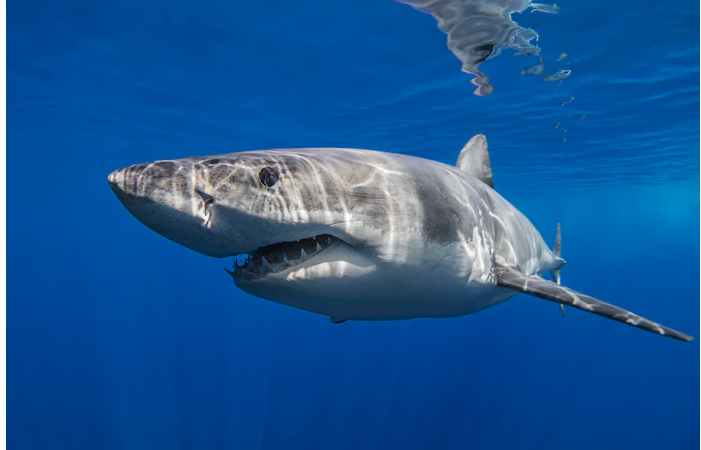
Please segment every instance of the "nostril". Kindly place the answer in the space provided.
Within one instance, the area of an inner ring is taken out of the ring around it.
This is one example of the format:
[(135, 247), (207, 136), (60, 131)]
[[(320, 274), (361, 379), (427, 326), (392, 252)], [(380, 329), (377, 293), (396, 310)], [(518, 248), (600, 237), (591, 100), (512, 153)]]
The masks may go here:
[(210, 214), (211, 214), (210, 208), (213, 203), (214, 200), (213, 197), (209, 196), (209, 198), (205, 199), (204, 200), (204, 205), (205, 213), (209, 215)]
[(211, 207), (215, 199), (210, 195), (200, 191), (196, 190), (197, 194), (199, 195), (202, 200), (203, 204), (203, 221), (202, 226), (209, 228), (211, 227), (211, 220), (212, 216)]
[(206, 208), (212, 204), (214, 200), (212, 196), (201, 191), (197, 190), (198, 195), (199, 195), (204, 203), (205, 207)]

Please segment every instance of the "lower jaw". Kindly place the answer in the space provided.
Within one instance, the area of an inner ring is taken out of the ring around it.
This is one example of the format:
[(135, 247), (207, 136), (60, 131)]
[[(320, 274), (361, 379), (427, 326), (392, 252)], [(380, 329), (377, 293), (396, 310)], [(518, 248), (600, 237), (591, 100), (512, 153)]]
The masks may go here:
[(272, 276), (277, 276), (284, 275), (307, 268), (306, 263), (313, 259), (315, 260), (324, 253), (345, 242), (333, 237), (328, 237), (328, 242), (325, 234), (323, 237), (325, 244), (323, 247), (319, 244), (315, 244), (313, 252), (308, 244), (306, 252), (303, 247), (291, 250), (297, 258), (289, 254), (290, 260), (287, 254), (274, 248), (267, 253), (273, 256), (265, 259), (266, 250), (257, 250), (250, 258), (247, 264), (238, 265), (235, 260), (233, 271), (227, 270), (227, 271), (237, 283), (241, 282), (245, 283), (262, 280)]
[[(327, 283), (328, 290), (325, 295), (333, 297), (333, 289), (339, 288), (337, 284), (342, 279), (350, 280), (356, 278), (355, 282), (362, 283), (358, 278), (371, 274), (377, 270), (376, 261), (357, 251), (354, 247), (340, 241), (335, 243), (307, 260), (278, 271), (267, 273), (262, 276), (249, 278), (235, 277), (234, 281), (237, 286), (254, 295), (259, 296), (256, 292), (249, 292), (254, 285), (263, 290), (271, 289), (277, 292), (277, 295), (285, 296), (286, 292), (311, 283), (321, 287), (320, 283)], [(303, 295), (303, 291), (296, 294)]]

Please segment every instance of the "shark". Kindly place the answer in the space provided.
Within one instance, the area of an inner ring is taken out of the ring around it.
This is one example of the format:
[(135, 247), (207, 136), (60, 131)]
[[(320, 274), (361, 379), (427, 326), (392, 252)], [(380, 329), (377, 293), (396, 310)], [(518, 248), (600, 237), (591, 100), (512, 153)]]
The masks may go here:
[[(158, 161), (124, 167), (109, 174), (108, 182), (118, 199), (134, 217), (156, 233), (191, 250), (215, 258), (232, 258), (233, 262), (226, 270), (238, 288), (253, 296), (330, 317), (334, 323), (466, 316), (503, 303), (522, 293), (592, 313), (638, 328), (682, 341), (691, 341), (693, 337), (562, 285), (560, 272), (566, 262), (561, 256), (561, 235), (558, 223), (555, 245), (551, 250), (530, 220), (495, 190), (486, 136), (480, 134), (469, 140), (460, 153), (454, 166), (405, 154), (346, 148), (299, 148), (250, 151)], [(548, 272), (553, 280), (542, 277)]]

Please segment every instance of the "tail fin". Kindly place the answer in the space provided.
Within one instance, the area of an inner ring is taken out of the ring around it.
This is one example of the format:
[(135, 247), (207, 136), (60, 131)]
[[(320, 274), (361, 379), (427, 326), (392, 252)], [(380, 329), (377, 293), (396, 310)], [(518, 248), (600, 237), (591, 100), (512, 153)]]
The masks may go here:
[[(556, 240), (553, 252), (557, 258), (561, 260), (561, 264), (557, 268), (550, 270), (551, 275), (552, 275), (554, 280), (557, 285), (561, 285), (561, 279), (560, 272), (565, 263), (565, 262), (561, 257), (561, 227), (559, 221), (557, 224)], [(560, 310), (563, 317), (565, 317), (565, 310), (563, 304), (559, 304)]]

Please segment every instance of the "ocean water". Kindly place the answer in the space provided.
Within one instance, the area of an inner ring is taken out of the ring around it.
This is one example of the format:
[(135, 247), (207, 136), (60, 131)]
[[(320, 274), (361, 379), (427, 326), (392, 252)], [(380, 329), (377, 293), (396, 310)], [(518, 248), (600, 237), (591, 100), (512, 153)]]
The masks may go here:
[(561, 1), (558, 14), (525, 11), (512, 16), (519, 26), (536, 31), (545, 74), (572, 71), (561, 83), (521, 71), (540, 61), (507, 48), (480, 65), (494, 91), (481, 97), (432, 16), (397, 1), (194, 1), (12, 0), (7, 5), (7, 442), (12, 449), (484, 449), (699, 448), (699, 341), (678, 342), (569, 308), (564, 319), (554, 303), (522, 295), (498, 307), (460, 318), (334, 325), (325, 317), (250, 297), (237, 290), (222, 269), (230, 262), (200, 256), (157, 235), (132, 218), (111, 192), (105, 177), (115, 168), (150, 160), (279, 147), (357, 147), (410, 154), (453, 164), (463, 144), (477, 132), (488, 135), (496, 189), (529, 217), (552, 245), (558, 220), (563, 227), (564, 284), (699, 338), (699, 303), (696, 290), (699, 198), (699, 9), (694, 1)]

